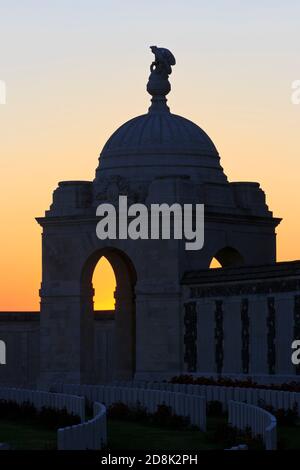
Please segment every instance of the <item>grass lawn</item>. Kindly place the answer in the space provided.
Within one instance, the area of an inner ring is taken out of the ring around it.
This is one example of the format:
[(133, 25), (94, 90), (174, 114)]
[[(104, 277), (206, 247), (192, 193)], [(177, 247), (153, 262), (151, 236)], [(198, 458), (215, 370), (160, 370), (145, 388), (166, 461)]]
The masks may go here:
[[(207, 438), (207, 434), (199, 431), (189, 430), (178, 431), (170, 429), (157, 427), (153, 425), (117, 420), (108, 420), (108, 448), (111, 450), (144, 450), (148, 451), (191, 450), (205, 450), (222, 449), (222, 447), (218, 447), (214, 444), (209, 442)], [(219, 423), (225, 422), (225, 418), (209, 418), (207, 424), (207, 431), (212, 432)]]
[[(153, 425), (117, 420), (108, 420), (108, 446), (109, 450), (133, 450), (160, 451), (186, 451), (215, 450), (225, 448), (221, 444), (218, 446), (210, 441), (209, 435), (212, 434), (218, 425), (226, 422), (226, 418), (218, 417), (213, 418), (209, 417), (207, 423), (207, 433), (191, 430), (185, 430), (179, 431), (166, 428), (161, 428)], [(52, 450), (56, 449), (56, 431), (48, 429), (42, 426), (31, 423), (23, 423), (0, 419), (0, 442), (9, 443), (11, 449), (22, 450), (29, 450), (33, 449), (40, 450)], [(279, 448), (286, 449), (300, 449), (300, 426), (294, 427), (278, 427)]]
[[(218, 417), (209, 417), (207, 421), (207, 432), (203, 433), (199, 431), (177, 431), (145, 424), (115, 420), (108, 420), (108, 448), (112, 450), (138, 450), (161, 451), (175, 450), (179, 451), (192, 450), (212, 450), (225, 449), (222, 443), (218, 445), (212, 442), (209, 437), (219, 425), (227, 422), (226, 418)], [(278, 427), (278, 448), (285, 450), (295, 449), (300, 450), (300, 425), (294, 427), (282, 426)]]
[(4, 442), (9, 444), (11, 449), (20, 450), (52, 450), (56, 449), (56, 444), (57, 438), (55, 430), (50, 430), (41, 426), (34, 425), (29, 423), (27, 424), (6, 420), (0, 419), (0, 442)]
[(296, 427), (286, 426), (279, 426), (278, 429), (277, 433), (278, 443), (278, 448), (284, 450), (300, 450), (300, 420), (298, 424)]
[[(194, 450), (217, 449), (217, 445), (207, 442), (207, 434), (198, 431), (188, 430), (179, 431), (146, 424), (115, 420), (108, 420), (108, 448), (114, 450), (118, 449), (127, 450)], [(4, 420), (0, 420), (0, 442), (9, 443), (11, 449), (22, 450), (37, 449), (35, 450), (52, 449), (56, 449), (56, 431), (32, 424), (19, 423), (14, 421)], [(225, 422), (224, 418), (210, 418), (208, 421), (208, 432), (212, 432), (219, 422)]]

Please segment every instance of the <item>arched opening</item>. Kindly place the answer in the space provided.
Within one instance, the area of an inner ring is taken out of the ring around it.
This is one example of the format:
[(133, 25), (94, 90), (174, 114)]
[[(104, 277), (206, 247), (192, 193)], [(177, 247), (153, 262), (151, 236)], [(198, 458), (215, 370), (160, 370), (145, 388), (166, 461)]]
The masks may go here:
[(210, 263), (209, 268), (211, 269), (215, 269), (222, 268), (222, 266), (218, 260), (214, 257), (213, 257)]
[(115, 302), (116, 280), (115, 274), (112, 266), (106, 257), (102, 256), (99, 260), (94, 270), (92, 278), (92, 283), (94, 291), (94, 296), (93, 300), (94, 304), (94, 311), (115, 311)]
[(215, 255), (212, 259), (209, 267), (213, 269), (223, 267), (221, 268), (228, 267), (240, 266), (244, 264), (244, 260), (241, 254), (235, 249), (231, 247), (224, 247), (215, 254)]
[[(82, 292), (81, 298), (82, 306), (82, 322), (85, 326), (85, 331), (89, 332), (89, 338), (94, 338), (94, 323), (95, 319), (94, 312), (98, 307), (99, 303), (94, 304), (94, 300), (99, 301), (98, 297), (93, 295), (105, 290), (105, 286), (109, 288), (109, 297), (114, 290), (115, 310), (112, 314), (113, 323), (113, 337), (112, 344), (114, 361), (113, 366), (112, 378), (116, 380), (131, 380), (135, 372), (135, 297), (134, 291), (136, 282), (136, 271), (129, 257), (123, 252), (114, 248), (105, 248), (99, 250), (92, 254), (86, 262), (82, 272), (81, 286)], [(111, 279), (104, 282), (103, 274), (103, 270), (109, 273)], [(90, 364), (85, 366), (93, 368), (95, 373), (97, 364)], [(85, 350), (82, 353), (82, 360), (87, 361)], [(101, 361), (107, 361), (108, 357), (100, 357)], [(106, 354), (110, 354), (111, 349), (107, 348)], [(103, 284), (99, 286), (98, 281), (100, 282), (102, 277)], [(102, 302), (106, 297), (99, 296)], [(111, 297), (106, 299), (112, 302)], [(115, 289), (113, 283), (115, 277)], [(91, 350), (91, 344), (87, 345)], [(114, 272), (112, 277), (111, 269)]]

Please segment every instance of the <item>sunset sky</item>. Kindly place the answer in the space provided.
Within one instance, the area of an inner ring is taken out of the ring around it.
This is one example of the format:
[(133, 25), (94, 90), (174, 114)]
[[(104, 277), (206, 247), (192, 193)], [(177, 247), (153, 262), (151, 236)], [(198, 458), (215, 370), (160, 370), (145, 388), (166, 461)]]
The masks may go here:
[[(149, 46), (154, 44), (169, 48), (175, 55), (177, 62), (171, 77), (172, 89), (168, 101), (171, 111), (193, 120), (209, 134), (220, 152), (222, 165), (230, 181), (259, 181), (267, 196), (267, 203), (276, 216), (284, 218), (278, 229), (278, 260), (300, 259), (300, 175), (300, 107), (291, 103), (291, 83), (300, 78), (300, 1), (256, 0), (248, 3), (240, 1), (162, 0), (141, 1), (67, 0), (38, 1), (28, 0), (0, 0), (0, 79), (7, 83), (7, 104), (0, 105), (1, 217), (0, 244), (0, 310), (37, 310), (39, 306), (38, 290), (41, 278), (41, 228), (34, 219), (41, 216), (51, 203), (52, 193), (60, 180), (93, 180), (100, 150), (112, 132), (125, 121), (148, 110), (149, 98), (145, 90), (152, 56)], [(111, 290), (113, 275), (109, 266), (103, 262), (103, 276), (97, 275), (97, 284), (108, 296), (97, 303), (97, 308), (110, 308), (112, 304)]]

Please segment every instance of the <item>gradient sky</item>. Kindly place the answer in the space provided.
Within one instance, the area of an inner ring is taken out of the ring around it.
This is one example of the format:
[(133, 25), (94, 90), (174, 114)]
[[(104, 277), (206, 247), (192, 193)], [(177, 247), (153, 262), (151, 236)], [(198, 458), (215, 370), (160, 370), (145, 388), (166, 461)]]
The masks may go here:
[[(291, 82), (300, 78), (300, 1), (255, 0), (251, 2), (233, 1), (166, 0), (134, 1), (54, 0), (50, 1), (0, 0), (0, 78), (7, 84), (7, 105), (0, 105), (1, 219), (0, 242), (0, 310), (35, 310), (39, 308), (38, 292), (41, 276), (41, 229), (34, 218), (42, 215), (51, 203), (52, 193), (60, 180), (93, 179), (99, 152), (110, 134), (123, 122), (136, 115), (145, 113), (149, 105), (149, 97), (145, 91), (152, 55), (148, 47), (154, 44), (170, 48), (178, 60), (171, 78), (172, 90), (168, 100), (171, 110), (196, 122), (210, 135), (220, 152), (224, 169), (231, 181), (259, 181), (267, 195), (267, 201), (274, 214), (284, 219), (278, 230), (278, 260), (300, 259), (299, 181), (300, 167), (300, 105), (291, 105)], [(113, 275), (107, 263), (103, 262), (104, 275), (96, 277), (104, 291), (113, 284)], [(108, 308), (112, 305), (111, 292), (97, 307)]]

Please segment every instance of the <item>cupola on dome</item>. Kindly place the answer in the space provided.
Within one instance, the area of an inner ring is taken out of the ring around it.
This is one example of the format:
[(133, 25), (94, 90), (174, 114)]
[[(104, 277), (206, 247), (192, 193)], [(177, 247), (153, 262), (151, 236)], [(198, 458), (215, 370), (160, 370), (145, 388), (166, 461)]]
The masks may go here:
[(196, 124), (186, 118), (171, 113), (167, 104), (166, 95), (172, 90), (168, 78), (172, 70), (171, 66), (175, 64), (175, 58), (168, 49), (152, 46), (151, 50), (155, 54), (155, 58), (150, 67), (150, 74), (147, 86), (147, 90), (152, 97), (151, 104), (148, 113), (134, 118), (123, 124), (113, 133), (104, 146), (99, 159), (99, 166), (96, 173), (96, 182), (104, 176), (117, 175), (131, 179), (148, 180), (168, 174), (179, 175), (185, 174), (202, 181), (226, 182), (227, 180), (220, 165), (220, 160), (218, 152), (210, 137)]

